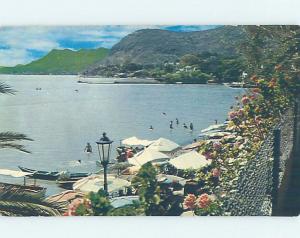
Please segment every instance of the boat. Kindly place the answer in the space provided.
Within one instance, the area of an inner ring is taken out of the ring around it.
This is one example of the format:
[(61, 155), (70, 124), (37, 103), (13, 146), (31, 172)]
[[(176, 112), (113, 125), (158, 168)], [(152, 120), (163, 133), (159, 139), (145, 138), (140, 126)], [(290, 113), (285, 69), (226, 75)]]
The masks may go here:
[(66, 175), (60, 176), (57, 182), (58, 186), (65, 189), (72, 190), (73, 184), (77, 181), (83, 178), (87, 177), (91, 175), (91, 173), (67, 173)]
[(3, 199), (8, 199), (12, 197), (20, 196), (28, 198), (39, 199), (45, 198), (46, 188), (40, 186), (32, 185), (23, 185), (6, 183), (0, 182), (0, 198)]
[(78, 173), (60, 172), (53, 172), (41, 171), (27, 168), (19, 166), (19, 168), (21, 171), (30, 173), (28, 176), (28, 177), (36, 179), (47, 180), (60, 180), (64, 181), (69, 180), (78, 180), (80, 179), (88, 176), (92, 174), (90, 173), (84, 173), (76, 172)]
[(74, 183), (79, 180), (79, 179), (77, 180), (65, 180), (57, 181), (58, 186), (67, 190), (72, 190), (73, 186)]
[(92, 173), (78, 172), (76, 173), (70, 173), (69, 175), (69, 179), (75, 179), (73, 180), (78, 179), (79, 179), (90, 176), (91, 174)]
[(233, 82), (231, 83), (223, 83), (223, 85), (224, 85), (231, 88), (253, 88), (257, 87), (256, 85), (242, 82)]
[(27, 168), (19, 166), (19, 168), (21, 171), (31, 173), (28, 177), (36, 179), (47, 180), (57, 180), (59, 177), (60, 176), (60, 172), (53, 172), (41, 171)]

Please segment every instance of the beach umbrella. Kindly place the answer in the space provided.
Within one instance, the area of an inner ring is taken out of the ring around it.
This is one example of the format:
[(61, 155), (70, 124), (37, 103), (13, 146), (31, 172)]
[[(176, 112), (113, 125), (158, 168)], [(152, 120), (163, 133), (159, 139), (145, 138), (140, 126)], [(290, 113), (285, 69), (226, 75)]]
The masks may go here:
[[(98, 192), (99, 190), (104, 188), (104, 180), (103, 175), (92, 175), (90, 176), (77, 181), (73, 186), (73, 189), (76, 190), (86, 193), (93, 192)], [(109, 193), (116, 192), (125, 188), (131, 185), (131, 183), (126, 180), (118, 178), (112, 175), (107, 176), (108, 184), (108, 191)]]
[(19, 177), (23, 177), (28, 176), (34, 174), (32, 173), (19, 171), (6, 169), (0, 169), (0, 175), (10, 176), (18, 178)]
[(122, 171), (121, 172), (122, 175), (134, 175), (138, 173), (141, 167), (142, 166), (136, 165), (129, 167), (125, 169)]
[(172, 141), (165, 138), (159, 138), (159, 139), (153, 142), (148, 148), (154, 150), (161, 152), (171, 152), (181, 147), (176, 143)]
[(130, 137), (126, 139), (122, 140), (122, 144), (130, 146), (147, 146), (154, 142), (153, 141), (145, 140), (140, 139), (134, 136), (132, 137)]
[(224, 124), (218, 124), (214, 125), (211, 125), (208, 127), (200, 131), (203, 133), (215, 130), (223, 129), (227, 126)]
[(168, 156), (165, 154), (158, 151), (154, 150), (150, 148), (147, 148), (134, 156), (134, 157), (128, 159), (128, 162), (133, 165), (138, 166), (143, 166), (141, 165), (148, 163), (146, 162), (160, 163), (165, 162), (169, 160), (169, 156)]
[(111, 203), (111, 205), (115, 208), (117, 208), (122, 207), (127, 205), (131, 205), (135, 202), (138, 202), (139, 200), (139, 196), (121, 196), (123, 197), (118, 197), (110, 199)]
[(158, 182), (167, 183), (173, 183), (175, 182), (181, 184), (183, 186), (184, 186), (187, 180), (181, 177), (173, 175), (163, 174), (158, 174), (156, 177), (158, 181)]
[(231, 135), (233, 134), (229, 132), (223, 132), (219, 131), (221, 132), (216, 132), (205, 134), (210, 138), (218, 138)]
[(186, 169), (199, 169), (212, 163), (211, 162), (211, 161), (206, 159), (204, 156), (195, 151), (191, 151), (181, 155), (170, 160), (169, 163), (175, 167), (175, 168), (183, 170)]

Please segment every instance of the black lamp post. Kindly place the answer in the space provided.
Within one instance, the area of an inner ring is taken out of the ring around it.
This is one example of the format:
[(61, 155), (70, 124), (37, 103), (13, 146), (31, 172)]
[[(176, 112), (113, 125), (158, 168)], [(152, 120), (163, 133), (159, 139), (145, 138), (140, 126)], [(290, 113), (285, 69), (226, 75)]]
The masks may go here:
[(107, 194), (108, 192), (107, 173), (107, 169), (109, 162), (110, 156), (111, 146), (113, 142), (107, 137), (105, 132), (103, 132), (102, 137), (97, 143), (98, 151), (100, 159), (101, 165), (103, 166), (104, 170), (104, 190)]

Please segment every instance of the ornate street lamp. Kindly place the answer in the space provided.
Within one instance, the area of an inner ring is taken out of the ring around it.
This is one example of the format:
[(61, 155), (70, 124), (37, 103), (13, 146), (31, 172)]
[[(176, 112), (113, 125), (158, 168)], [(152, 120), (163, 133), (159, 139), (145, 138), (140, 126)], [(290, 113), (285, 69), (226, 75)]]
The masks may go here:
[(105, 132), (103, 132), (102, 137), (97, 143), (98, 151), (100, 159), (101, 165), (103, 166), (104, 170), (104, 190), (108, 195), (108, 191), (107, 174), (107, 169), (109, 162), (110, 156), (111, 146), (113, 142), (107, 137)]

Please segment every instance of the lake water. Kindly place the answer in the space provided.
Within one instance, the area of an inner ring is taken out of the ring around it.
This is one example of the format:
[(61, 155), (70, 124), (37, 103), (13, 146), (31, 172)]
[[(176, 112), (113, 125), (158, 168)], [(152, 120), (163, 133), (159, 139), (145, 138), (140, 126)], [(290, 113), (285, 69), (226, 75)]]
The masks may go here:
[[(14, 76), (0, 75), (0, 82), (5, 82), (18, 92), (14, 95), (0, 95), (1, 118), (0, 130), (25, 133), (35, 141), (25, 143), (27, 147), (32, 153), (28, 154), (12, 150), (4, 149), (0, 151), (0, 168), (18, 169), (18, 165), (41, 170), (56, 171), (67, 170), (71, 172), (94, 172), (98, 170), (95, 162), (98, 158), (95, 143), (100, 137), (103, 131), (107, 132), (108, 137), (113, 140), (115, 148), (120, 144), (120, 140), (132, 136), (151, 140), (163, 137), (170, 139), (181, 145), (189, 143), (199, 134), (201, 130), (214, 123), (215, 118), (221, 123), (226, 117), (230, 107), (234, 101), (234, 96), (242, 93), (243, 89), (233, 89), (220, 85), (162, 85), (98, 84), (79, 84), (77, 76)], [(48, 187), (48, 195), (61, 191), (54, 182), (38, 181), (39, 183)], [(92, 144), (94, 152), (90, 158), (83, 152), (87, 141)], [(195, 127), (192, 133), (181, 125), (185, 122), (188, 126), (191, 121)], [(179, 119), (180, 124), (178, 127), (174, 122), (174, 129), (170, 130), (169, 125), (170, 119), (175, 122), (175, 118)], [(1, 176), (0, 181), (6, 181), (11, 179)], [(151, 124), (155, 130), (148, 130)], [(80, 165), (76, 160), (83, 160)], [(43, 90), (35, 90), (39, 87)]]

